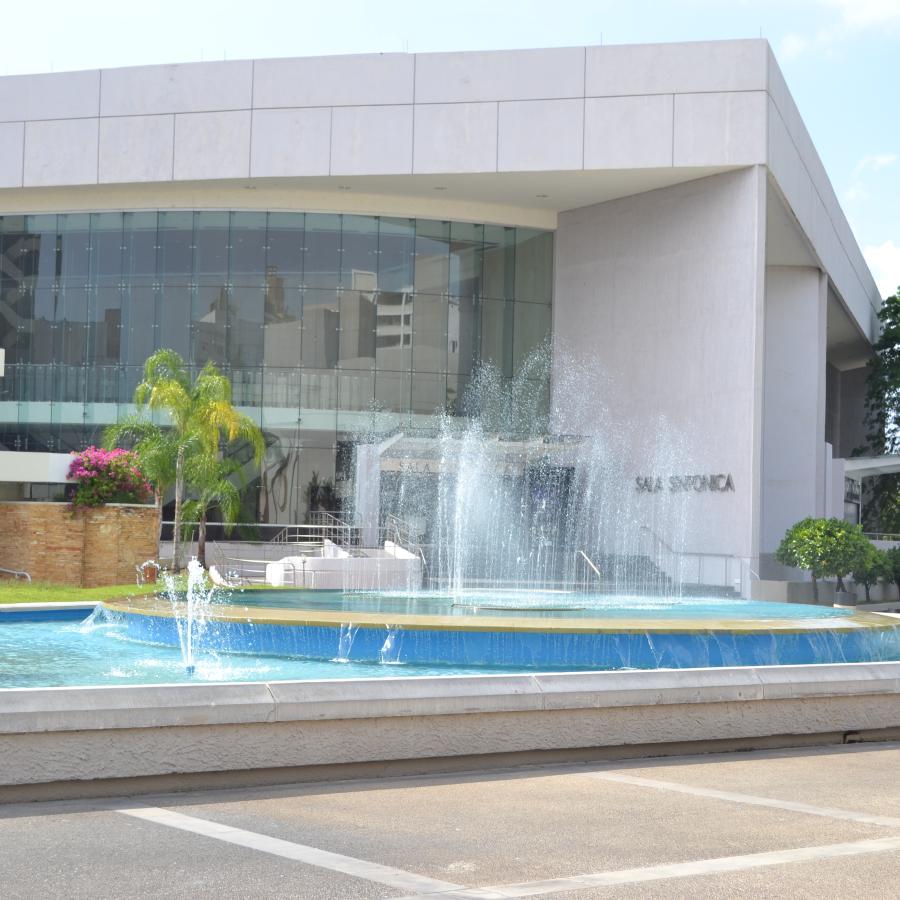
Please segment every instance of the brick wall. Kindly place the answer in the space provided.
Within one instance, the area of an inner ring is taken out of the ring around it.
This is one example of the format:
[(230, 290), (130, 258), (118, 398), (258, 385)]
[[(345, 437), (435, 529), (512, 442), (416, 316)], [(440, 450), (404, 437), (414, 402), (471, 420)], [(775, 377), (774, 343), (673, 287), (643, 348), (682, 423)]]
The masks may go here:
[(72, 513), (66, 503), (0, 502), (0, 567), (28, 571), (34, 580), (89, 587), (132, 582), (135, 578), (135, 565), (157, 556), (158, 510), (153, 506), (114, 504)]

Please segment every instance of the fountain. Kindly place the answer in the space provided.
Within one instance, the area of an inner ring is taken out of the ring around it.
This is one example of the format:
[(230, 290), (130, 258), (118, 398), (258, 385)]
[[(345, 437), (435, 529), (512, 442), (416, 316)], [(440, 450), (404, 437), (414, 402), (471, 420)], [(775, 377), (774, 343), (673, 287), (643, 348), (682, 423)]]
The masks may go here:
[[(550, 410), (541, 404), (550, 357), (538, 352), (515, 380), (504, 381), (492, 367), (485, 367), (462, 402), (467, 418), (439, 414), (417, 431), (360, 434), (361, 445), (382, 447), (378, 473), (382, 513), (393, 523), (391, 536), (422, 561), (427, 583), (376, 589), (347, 565), (343, 583), (326, 590), (257, 589), (210, 592), (199, 584), (199, 568), (190, 570), (187, 603), (145, 599), (109, 605), (131, 638), (162, 643), (174, 642), (173, 616), (188, 668), (196, 645), (223, 654), (258, 654), (395, 668), (462, 666), (475, 670), (681, 668), (900, 660), (900, 627), (895, 619), (871, 613), (746, 600), (750, 561), (728, 558), (715, 585), (688, 584), (679, 560), (688, 498), (684, 492), (666, 492), (653, 506), (636, 504), (634, 480), (624, 477), (626, 438), (607, 421), (575, 417), (579, 435), (549, 433)], [(661, 424), (654, 436), (660, 471), (684, 471), (679, 437)], [(704, 476), (724, 492), (731, 476)], [(582, 387), (587, 380), (582, 368), (573, 381)]]
[[(167, 575), (160, 595), (107, 603), (104, 629), (135, 645), (177, 649), (181, 679), (206, 680), (270, 677), (273, 665), (291, 678), (313, 666), (317, 677), (344, 678), (357, 675), (414, 674), (430, 671), (596, 670), (712, 667), (900, 660), (900, 622), (869, 612), (747, 600), (749, 560), (727, 558), (715, 583), (688, 583), (683, 562), (684, 523), (690, 498), (684, 491), (664, 491), (649, 505), (641, 495), (656, 490), (653, 479), (637, 485), (627, 474), (627, 448), (635, 443), (591, 402), (580, 411), (578, 396), (602, 392), (596, 365), (567, 365), (556, 390), (567, 393), (568, 419), (563, 424), (546, 402), (550, 355), (544, 350), (533, 355), (515, 379), (503, 379), (493, 367), (484, 366), (459, 402), (464, 418), (439, 413), (414, 429), (388, 431), (373, 413), (371, 429), (358, 435), (359, 452), (378, 462), (373, 472), (388, 544), (402, 548), (405, 559), (390, 568), (390, 590), (372, 580), (372, 565), (361, 575), (364, 551), (329, 548), (327, 589), (309, 589), (292, 587), (282, 564), (280, 587), (244, 590), (210, 586), (198, 561), (191, 560), (183, 593)], [(682, 440), (661, 422), (652, 434), (657, 471), (687, 471)], [(731, 475), (705, 476), (707, 489), (727, 491)], [(562, 424), (576, 428), (578, 433), (560, 433)]]

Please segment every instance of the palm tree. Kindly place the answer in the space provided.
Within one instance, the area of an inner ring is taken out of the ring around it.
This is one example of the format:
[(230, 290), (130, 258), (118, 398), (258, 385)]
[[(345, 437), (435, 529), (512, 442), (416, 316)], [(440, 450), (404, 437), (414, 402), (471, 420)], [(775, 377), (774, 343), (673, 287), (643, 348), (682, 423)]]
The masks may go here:
[[(264, 441), (260, 429), (250, 418), (238, 412), (231, 403), (231, 383), (211, 362), (207, 362), (193, 382), (181, 356), (173, 350), (160, 349), (145, 361), (143, 379), (135, 389), (134, 400), (141, 415), (118, 426), (136, 438), (134, 447), (143, 461), (145, 448), (151, 459), (148, 475), (157, 474), (159, 480), (155, 482), (159, 494), (167, 486), (174, 484), (175, 503), (173, 545), (173, 570), (180, 571), (182, 541), (181, 528), (186, 482), (185, 459), (205, 456), (217, 462), (220, 458), (220, 441), (246, 440), (251, 446), (257, 463), (261, 461), (264, 450)], [(148, 412), (164, 412), (169, 420), (167, 429), (160, 429), (143, 415)], [(118, 437), (117, 429), (109, 429), (109, 437)]]
[(241, 507), (240, 491), (233, 479), (241, 477), (242, 465), (234, 459), (223, 459), (205, 454), (198, 454), (188, 459), (185, 464), (186, 475), (185, 479), (196, 496), (184, 501), (182, 513), (185, 521), (198, 523), (198, 560), (206, 568), (206, 546), (207, 514), (210, 507), (217, 504), (228, 533), (239, 518)]

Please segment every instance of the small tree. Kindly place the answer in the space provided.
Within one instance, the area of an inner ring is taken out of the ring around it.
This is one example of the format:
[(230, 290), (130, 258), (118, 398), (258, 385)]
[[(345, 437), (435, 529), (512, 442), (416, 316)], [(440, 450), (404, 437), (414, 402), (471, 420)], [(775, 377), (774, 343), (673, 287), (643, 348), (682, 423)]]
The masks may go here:
[(886, 570), (884, 575), (885, 581), (893, 581), (898, 589), (898, 596), (900, 596), (900, 547), (892, 547), (884, 551), (886, 563)]
[(870, 602), (870, 590), (872, 585), (877, 583), (878, 579), (889, 575), (890, 569), (886, 554), (869, 542), (865, 556), (852, 571), (854, 581), (864, 587), (866, 602)]
[(870, 543), (859, 527), (836, 518), (826, 519), (808, 517), (790, 528), (776, 551), (775, 558), (781, 564), (810, 571), (813, 579), (814, 598), (818, 601), (818, 578), (836, 577), (838, 591), (845, 591), (843, 579), (864, 561)]
[[(182, 507), (186, 490), (186, 459), (200, 455), (219, 459), (221, 442), (246, 441), (252, 448), (257, 464), (262, 458), (265, 447), (262, 433), (257, 425), (232, 405), (230, 380), (208, 361), (193, 380), (184, 361), (174, 350), (160, 349), (145, 361), (143, 379), (135, 388), (134, 401), (142, 417), (126, 423), (128, 434), (138, 436), (133, 448), (140, 454), (146, 452), (140, 435), (152, 441), (152, 452), (158, 462), (160, 474), (174, 478), (173, 570), (181, 569), (182, 529)], [(164, 413), (169, 420), (166, 429), (157, 429), (146, 415), (155, 412)], [(106, 436), (108, 440), (118, 437), (114, 428)]]
[[(885, 298), (878, 313), (880, 334), (873, 348), (874, 354), (869, 363), (866, 400), (867, 452), (873, 455), (900, 454), (900, 287), (892, 296)], [(866, 530), (897, 533), (900, 529), (900, 472), (872, 477), (867, 480), (864, 515)]]
[[(187, 482), (195, 495), (183, 503), (183, 520), (188, 523), (196, 521), (198, 525), (198, 561), (206, 568), (206, 547), (208, 511), (213, 505), (218, 506), (225, 524), (226, 534), (230, 532), (239, 518), (241, 506), (240, 491), (233, 479), (240, 478), (242, 465), (233, 459), (221, 459), (203, 453), (188, 459), (185, 465)], [(190, 529), (189, 524), (183, 531)]]

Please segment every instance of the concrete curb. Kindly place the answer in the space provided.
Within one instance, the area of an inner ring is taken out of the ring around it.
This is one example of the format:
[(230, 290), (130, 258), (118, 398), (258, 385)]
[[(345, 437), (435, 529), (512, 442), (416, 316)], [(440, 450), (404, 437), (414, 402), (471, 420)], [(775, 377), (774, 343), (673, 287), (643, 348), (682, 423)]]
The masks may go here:
[[(821, 665), (542, 673), (343, 680), (0, 689), (0, 800), (119, 794), (189, 784), (270, 782), (346, 777), (347, 770), (463, 766), (490, 767), (495, 761), (564, 754), (655, 756), (700, 750), (842, 741), (849, 735), (878, 740), (900, 732), (900, 665), (900, 661)], [(72, 608), (67, 604), (33, 604), (34, 609)]]

